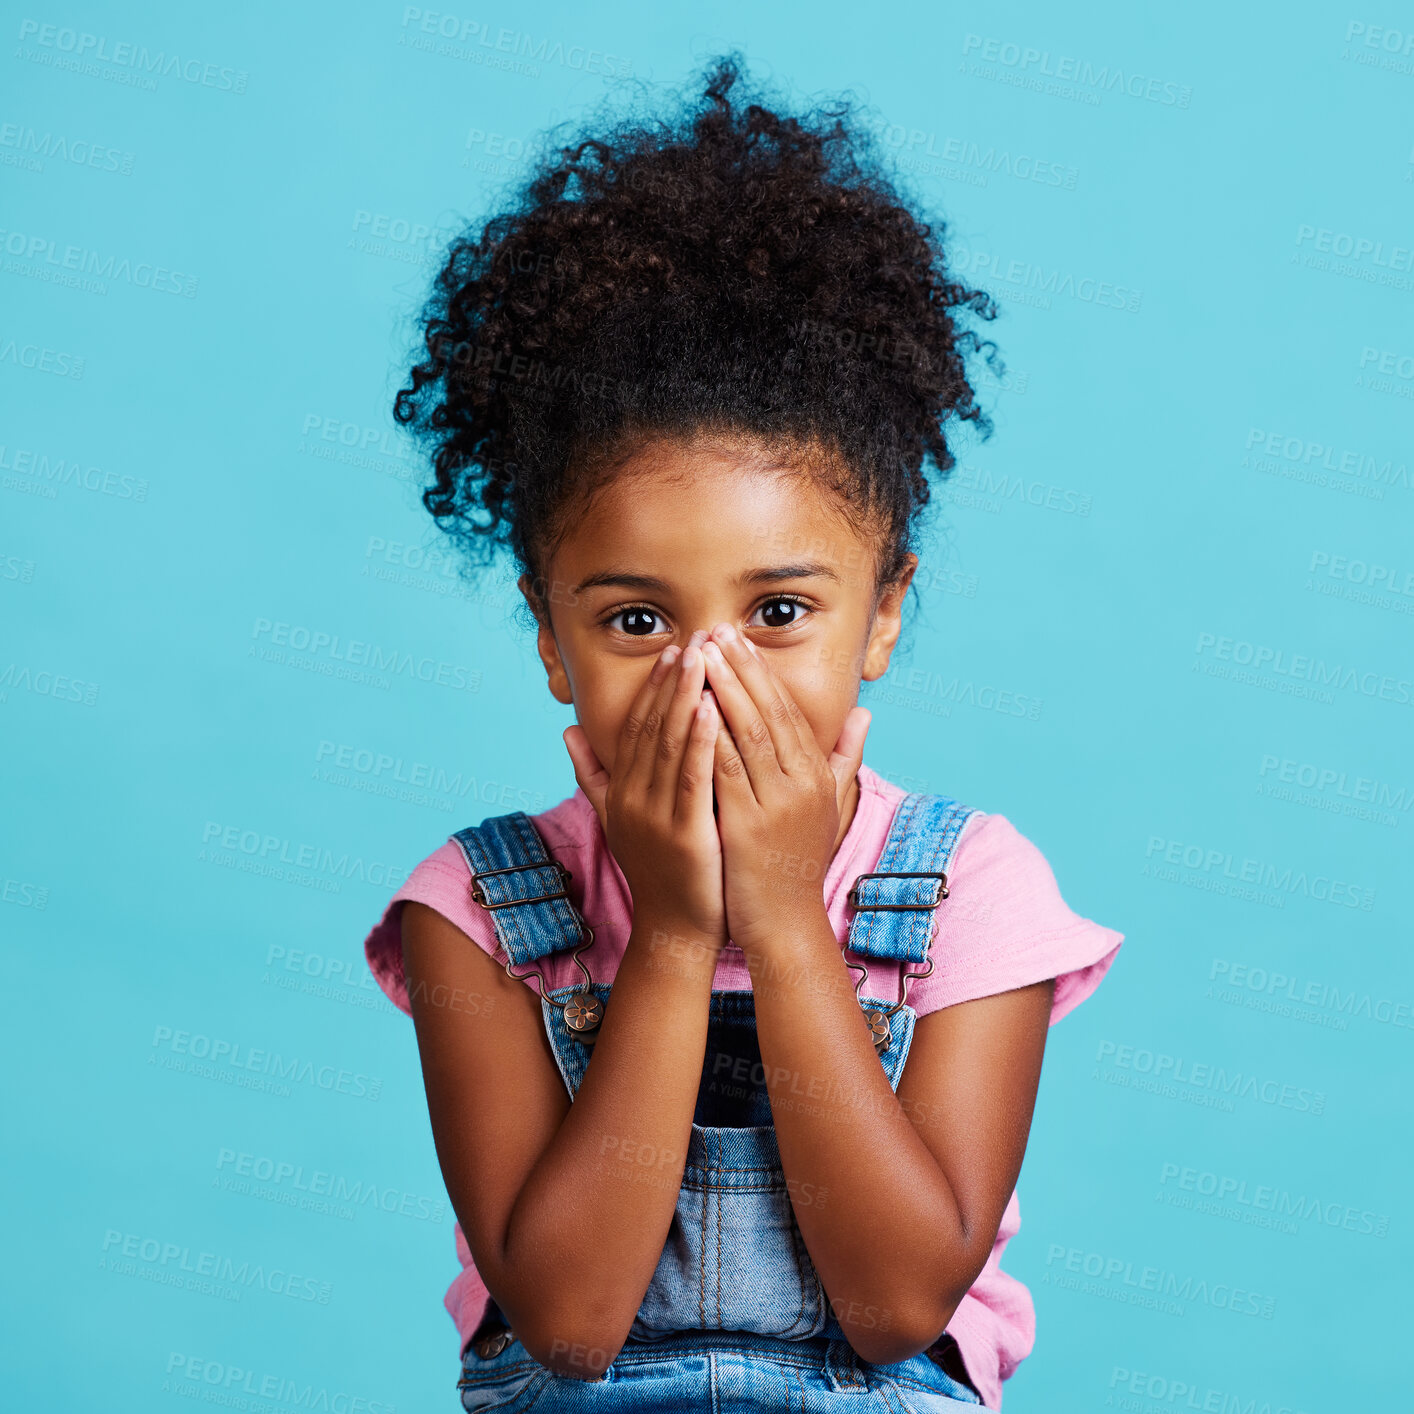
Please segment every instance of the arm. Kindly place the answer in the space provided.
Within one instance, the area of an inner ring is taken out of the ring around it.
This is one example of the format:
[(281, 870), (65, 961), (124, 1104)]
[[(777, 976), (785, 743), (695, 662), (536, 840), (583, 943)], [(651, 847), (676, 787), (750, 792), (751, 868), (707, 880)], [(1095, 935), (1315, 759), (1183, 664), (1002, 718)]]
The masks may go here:
[[(650, 920), (635, 923), (581, 1088), (571, 1105), (544, 1030), (540, 999), (448, 920), (420, 903), (408, 902), (402, 915), (404, 958), (434, 1141), (448, 1193), (480, 1274), (531, 1357), (560, 1373), (594, 1378), (617, 1356), (661, 1256), (679, 1191), (703, 1059), (715, 949), (703, 949), (695, 966), (689, 949), (675, 948), (673, 969), (656, 966)], [(652, 1182), (634, 1181), (646, 1170)]]
[[(565, 733), (577, 778), (596, 811), (634, 898), (634, 923), (584, 1078), (571, 1105), (555, 1063), (534, 985), (514, 978), (441, 915), (409, 902), (404, 912), (404, 951), (433, 1132), (447, 1189), (479, 1272), (532, 1358), (561, 1373), (593, 1379), (616, 1357), (631, 1327), (664, 1249), (681, 1183), (704, 1057), (711, 983), (726, 934), (720, 843), (712, 813), (712, 761), (718, 719), (713, 702), (700, 703), (705, 669), (693, 644), (681, 653), (669, 647), (647, 673), (625, 721), (611, 780), (576, 725)], [(489, 1003), (472, 1016), (430, 1003), (458, 990)], [(668, 953), (654, 944), (665, 936), (688, 942)]]
[[(750, 954), (760, 1043), (782, 1162), (803, 1239), (850, 1344), (864, 1360), (885, 1364), (909, 1358), (934, 1344), (985, 1264), (1021, 1167), (1040, 1075), (1054, 983), (1049, 981), (946, 1008), (918, 1020), (896, 1096), (874, 1049), (833, 931), (821, 908), (819, 917)], [(771, 983), (772, 976), (791, 978), (790, 986)]]
[[(839, 1322), (859, 1356), (872, 1363), (892, 1363), (923, 1351), (938, 1337), (988, 1257), (1024, 1154), (1049, 1019), (1051, 981), (951, 1007), (920, 1020), (896, 1098), (872, 1045), (818, 887), (839, 836), (840, 804), (858, 772), (869, 713), (853, 707), (827, 759), (802, 711), (761, 654), (737, 635), (707, 646), (708, 675), (725, 716), (714, 759), (725, 865), (724, 893), (731, 935), (744, 950), (753, 979), (759, 1040), (781, 1157), (798, 1225)], [(788, 872), (772, 864), (784, 856), (797, 862)]]

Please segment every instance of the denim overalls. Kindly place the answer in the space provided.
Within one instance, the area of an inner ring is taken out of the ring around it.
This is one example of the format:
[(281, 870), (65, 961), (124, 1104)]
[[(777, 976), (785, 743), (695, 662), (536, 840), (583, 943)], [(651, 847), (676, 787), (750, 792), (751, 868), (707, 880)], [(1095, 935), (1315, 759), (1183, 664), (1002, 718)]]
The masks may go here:
[[(789, 1410), (809, 1414), (848, 1410), (941, 1411), (980, 1405), (977, 1394), (924, 1353), (887, 1366), (861, 1361), (846, 1341), (802, 1240), (780, 1161), (756, 1033), (752, 992), (712, 991), (706, 1050), (681, 1188), (664, 1251), (622, 1351), (597, 1380), (560, 1376), (534, 1361), (509, 1329), (494, 1303), (464, 1358), (459, 1386), (464, 1410), (535, 1410), (553, 1414), (595, 1410)], [(945, 872), (970, 809), (945, 798), (914, 793), (900, 801), (875, 872), (858, 876), (848, 898), (855, 908), (847, 948), (858, 959), (901, 960), (914, 976), (931, 972), (932, 908), (946, 893)], [(528, 816), (516, 811), (455, 834), (473, 874), (472, 899), (490, 910), (499, 940), (518, 977), (550, 952), (588, 947), (590, 939), (564, 889), (569, 872), (550, 857)], [(568, 999), (590, 991), (607, 1008), (613, 984), (588, 981), (540, 993), (547, 1036), (572, 1099), (594, 1052), (571, 1028), (586, 1008)], [(916, 1020), (913, 1008), (873, 995), (860, 964), (847, 955), (878, 1049), (891, 1088), (897, 1090)]]

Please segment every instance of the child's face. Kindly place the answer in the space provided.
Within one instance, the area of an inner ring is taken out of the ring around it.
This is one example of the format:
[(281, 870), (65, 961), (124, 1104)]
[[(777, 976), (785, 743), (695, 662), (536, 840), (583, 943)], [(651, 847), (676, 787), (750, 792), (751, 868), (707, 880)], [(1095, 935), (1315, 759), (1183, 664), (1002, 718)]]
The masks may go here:
[(722, 446), (656, 440), (635, 453), (576, 521), (545, 567), (545, 600), (550, 622), (541, 621), (537, 644), (554, 698), (575, 706), (576, 716), (601, 764), (612, 774), (620, 733), (632, 701), (662, 649), (727, 621), (756, 645), (802, 710), (824, 755), (833, 750), (862, 681), (882, 677), (899, 633), (901, 602), (917, 562), (912, 555), (902, 579), (875, 597), (875, 541), (857, 533), (839, 513), (831, 493), (808, 475), (769, 471)]

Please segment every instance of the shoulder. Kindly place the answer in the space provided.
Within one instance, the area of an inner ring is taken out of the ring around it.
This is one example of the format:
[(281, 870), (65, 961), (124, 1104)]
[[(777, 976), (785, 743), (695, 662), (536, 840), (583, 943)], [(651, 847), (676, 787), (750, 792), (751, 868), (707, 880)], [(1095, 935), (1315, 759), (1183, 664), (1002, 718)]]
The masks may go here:
[[(369, 968), (380, 987), (397, 1008), (411, 1016), (404, 971), (401, 938), (402, 903), (413, 900), (440, 913), (492, 956), (499, 946), (490, 915), (472, 901), (470, 890), (472, 871), (454, 835), (431, 852), (412, 870), (365, 939), (364, 951)], [(553, 857), (566, 861), (593, 852), (598, 825), (592, 806), (578, 787), (574, 794), (546, 811), (528, 816)]]
[[(1041, 849), (1005, 816), (977, 809), (969, 817), (955, 850), (949, 884), (954, 899), (974, 899), (979, 910), (1000, 907), (1004, 896), (1006, 907), (1049, 929), (1069, 929), (1080, 919), (1065, 906), (1053, 869)], [(960, 907), (953, 914), (966, 911)]]
[(909, 995), (920, 1015), (941, 1007), (1054, 978), (1056, 983), (1050, 1021), (1052, 1025), (1095, 992), (1118, 952), (1123, 934), (1073, 910), (1066, 901), (1044, 852), (1003, 814), (974, 810), (965, 823), (948, 870), (949, 896), (937, 904), (933, 975), (914, 984)]

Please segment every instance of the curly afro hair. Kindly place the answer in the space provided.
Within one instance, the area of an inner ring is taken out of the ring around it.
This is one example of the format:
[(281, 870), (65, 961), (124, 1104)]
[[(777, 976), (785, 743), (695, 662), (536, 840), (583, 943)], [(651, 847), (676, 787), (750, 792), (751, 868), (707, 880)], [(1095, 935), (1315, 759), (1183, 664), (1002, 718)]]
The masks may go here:
[(917, 516), (929, 498), (928, 463), (943, 477), (956, 463), (941, 426), (950, 416), (992, 430), (968, 380), (965, 355), (984, 349), (995, 365), (995, 345), (961, 326), (957, 310), (995, 319), (992, 297), (949, 278), (941, 238), (901, 197), (842, 103), (796, 117), (742, 99), (741, 60), (727, 55), (708, 66), (701, 101), (685, 103), (676, 119), (618, 120), (596, 135), (547, 148), (507, 209), (453, 240), (418, 323), (423, 355), (394, 401), (394, 417), (429, 450), (436, 478), (422, 496), (426, 509), (481, 564), (507, 542), (521, 570), (541, 587), (547, 558), (581, 502), (635, 448), (654, 436), (750, 438), (807, 464), (838, 493), (844, 513), (877, 536), (876, 587), (897, 579)]

